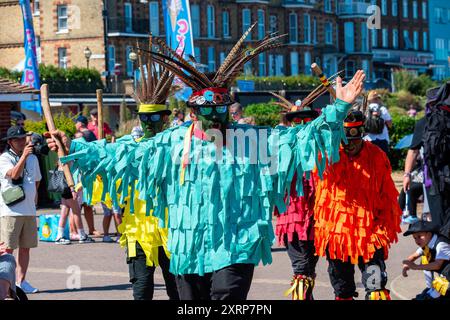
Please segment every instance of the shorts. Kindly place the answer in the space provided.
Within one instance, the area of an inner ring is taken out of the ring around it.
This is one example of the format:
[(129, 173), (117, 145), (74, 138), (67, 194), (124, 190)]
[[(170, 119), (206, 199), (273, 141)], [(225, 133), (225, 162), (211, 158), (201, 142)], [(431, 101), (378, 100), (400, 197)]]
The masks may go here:
[(14, 256), (11, 254), (2, 254), (4, 255), (0, 255), (0, 278), (9, 282), (11, 290), (15, 292), (16, 291), (15, 286), (16, 262)]
[(104, 203), (101, 203), (101, 204), (103, 211), (104, 216), (110, 216), (114, 214), (121, 214), (121, 212), (120, 208), (114, 208), (114, 207), (111, 209), (107, 207)]
[(5, 242), (5, 246), (9, 249), (26, 248), (33, 248), (37, 247), (38, 243), (38, 236), (37, 231), (36, 216), (4, 216), (0, 218), (0, 241)]

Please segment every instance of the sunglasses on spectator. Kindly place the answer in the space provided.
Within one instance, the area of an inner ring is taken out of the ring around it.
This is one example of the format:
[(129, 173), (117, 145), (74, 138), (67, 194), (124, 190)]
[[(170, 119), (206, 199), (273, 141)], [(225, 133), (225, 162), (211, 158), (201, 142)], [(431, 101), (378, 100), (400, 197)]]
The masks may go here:
[(161, 115), (159, 114), (139, 114), (139, 117), (140, 121), (145, 122), (159, 122), (161, 119)]
[(216, 106), (214, 107), (199, 107), (199, 113), (204, 116), (210, 115), (212, 113), (213, 109), (214, 108), (218, 114), (223, 114), (227, 112), (228, 107), (226, 106)]

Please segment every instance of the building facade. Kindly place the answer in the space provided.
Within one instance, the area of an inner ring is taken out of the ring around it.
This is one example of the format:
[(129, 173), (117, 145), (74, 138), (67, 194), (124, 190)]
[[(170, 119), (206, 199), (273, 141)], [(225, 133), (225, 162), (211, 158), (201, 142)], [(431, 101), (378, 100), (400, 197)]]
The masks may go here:
[[(256, 1), (238, 0), (190, 0), (190, 4), (196, 60), (210, 71), (216, 70), (232, 47), (245, 31), (255, 22), (255, 27), (246, 40), (249, 44), (263, 38), (268, 33), (286, 34), (285, 46), (261, 55), (245, 67), (244, 73), (260, 76), (310, 74), (310, 63), (317, 62), (322, 66), (326, 74), (333, 74), (340, 70), (345, 70), (345, 76), (350, 77), (359, 68), (365, 69), (369, 81), (389, 85), (392, 71), (399, 67), (419, 72), (428, 72), (433, 60), (430, 45), (430, 32), (428, 22), (428, 0), (407, 1), (403, 0), (260, 0)], [(38, 38), (40, 62), (65, 67), (79, 66), (84, 67), (87, 63), (83, 51), (87, 46), (92, 52), (89, 64), (107, 76), (116, 69), (116, 76), (108, 76), (108, 81), (119, 81), (132, 77), (135, 66), (129, 58), (129, 53), (139, 40), (144, 46), (150, 32), (157, 37), (165, 37), (162, 1), (132, 0), (95, 0), (32, 0), (36, 31)], [(0, 66), (15, 67), (23, 58), (22, 30), (19, 26), (11, 33), (0, 30)], [(0, 19), (9, 19), (12, 24), (21, 25), (21, 16), (17, 1), (0, 0)], [(367, 22), (372, 15), (370, 7), (375, 4), (381, 20), (374, 30)], [(109, 87), (114, 91), (114, 84)]]
[(429, 11), (430, 37), (430, 45), (435, 58), (433, 69), (433, 77), (437, 80), (441, 80), (450, 77), (450, 1), (446, 0), (429, 0)]

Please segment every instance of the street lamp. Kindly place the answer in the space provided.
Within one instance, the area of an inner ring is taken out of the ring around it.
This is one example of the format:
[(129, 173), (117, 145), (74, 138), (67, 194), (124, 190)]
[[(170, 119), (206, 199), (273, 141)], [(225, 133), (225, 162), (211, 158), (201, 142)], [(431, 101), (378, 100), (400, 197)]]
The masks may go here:
[(131, 49), (131, 52), (130, 52), (128, 57), (129, 59), (132, 63), (132, 67), (133, 83), (135, 89), (136, 87), (136, 80), (137, 82), (135, 75), (134, 68), (135, 70), (135, 62), (137, 61), (138, 57), (136, 53)]
[(90, 47), (86, 47), (84, 50), (84, 54), (87, 62), (87, 69), (89, 69), (89, 61), (92, 54), (92, 51), (88, 48)]

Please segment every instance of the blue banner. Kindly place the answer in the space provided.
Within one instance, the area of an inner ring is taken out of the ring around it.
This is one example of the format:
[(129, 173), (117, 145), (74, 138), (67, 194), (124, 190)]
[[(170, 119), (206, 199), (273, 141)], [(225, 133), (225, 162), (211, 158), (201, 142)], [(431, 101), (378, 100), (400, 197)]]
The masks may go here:
[[(163, 0), (163, 10), (166, 34), (166, 41), (169, 46), (180, 54), (184, 53), (184, 57), (190, 56), (194, 56), (194, 49), (192, 27), (189, 0)], [(182, 100), (187, 101), (192, 92), (192, 89), (185, 86), (179, 79), (175, 79), (174, 84), (184, 88), (176, 93), (175, 97)]]
[[(22, 10), (24, 30), (24, 38), (25, 60), (23, 74), (21, 83), (28, 86), (39, 90), (40, 87), (39, 72), (36, 51), (36, 44), (31, 9), (29, 0), (20, 0), (19, 2)], [(21, 102), (21, 108), (42, 114), (40, 99), (36, 101)]]

